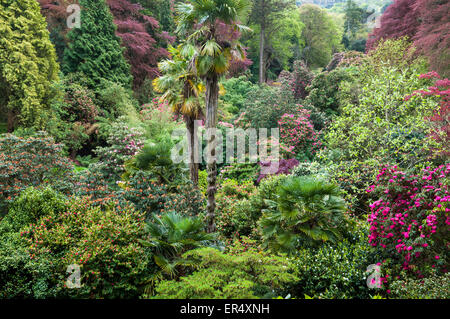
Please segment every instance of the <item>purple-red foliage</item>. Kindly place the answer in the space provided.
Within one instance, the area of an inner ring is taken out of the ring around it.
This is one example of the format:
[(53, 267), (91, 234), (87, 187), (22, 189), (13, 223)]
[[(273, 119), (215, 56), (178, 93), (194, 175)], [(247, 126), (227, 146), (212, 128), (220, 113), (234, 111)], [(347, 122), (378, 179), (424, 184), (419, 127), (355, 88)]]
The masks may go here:
[(131, 66), (131, 70), (134, 80), (134, 87), (137, 88), (141, 86), (146, 78), (153, 79), (159, 75), (157, 65), (158, 61), (169, 56), (168, 51), (160, 45), (173, 42), (175, 39), (166, 32), (160, 32), (159, 22), (154, 18), (143, 14), (141, 4), (133, 4), (126, 0), (108, 0), (108, 4), (114, 17), (114, 22), (117, 26), (117, 30), (116, 34), (122, 39), (125, 49), (125, 56)]
[(417, 0), (395, 0), (386, 10), (381, 17), (380, 23), (380, 27), (374, 29), (367, 42), (366, 47), (369, 50), (374, 49), (380, 39), (395, 38), (406, 36), (410, 38), (416, 35), (417, 32), (420, 25), (420, 17), (419, 13), (416, 9), (415, 4)]
[(230, 63), (227, 76), (229, 78), (233, 77), (237, 77), (241, 75), (247, 71), (249, 67), (253, 64), (253, 61), (248, 58), (247, 55), (246, 49), (245, 48), (244, 54), (245, 58), (243, 60), (235, 58), (233, 58), (230, 62)]
[[(292, 169), (296, 167), (299, 163), (298, 159), (292, 158), (290, 159), (281, 159), (278, 163), (278, 169), (274, 175), (279, 175), (283, 174), (287, 175), (290, 174)], [(262, 174), (260, 173), (259, 175), (256, 183), (259, 184), (261, 180), (268, 176), (267, 174)], [(268, 167), (273, 163), (269, 162), (261, 162), (258, 164), (262, 167)]]
[(381, 18), (381, 24), (379, 28), (374, 29), (367, 42), (366, 48), (368, 51), (376, 47), (379, 40), (390, 38), (398, 38), (403, 36), (407, 36), (413, 40), (420, 53), (424, 54), (429, 58), (432, 69), (437, 70), (446, 77), (450, 76), (450, 61), (449, 57), (450, 39), (450, 2), (447, 0), (396, 0), (393, 4), (387, 8)]
[(286, 71), (282, 71), (279, 76), (278, 81), (284, 85), (286, 89), (291, 91), (295, 99), (304, 99), (308, 94), (306, 87), (310, 85), (314, 77), (312, 73), (308, 69), (306, 65), (303, 61), (298, 60), (293, 63), (293, 72)]
[(421, 23), (417, 33), (413, 39), (415, 44), (420, 51), (429, 57), (432, 69), (439, 71), (444, 77), (450, 77), (450, 1), (446, 0), (416, 0), (415, 10), (420, 12), (420, 17)]
[[(234, 42), (239, 40), (241, 36), (241, 32), (235, 27), (218, 20), (215, 26), (218, 37), (219, 42)], [(244, 48), (243, 52), (244, 58), (240, 59), (239, 57), (233, 56), (230, 62), (227, 77), (236, 77), (244, 73), (253, 63), (247, 56), (247, 48)]]
[(439, 75), (433, 71), (419, 76), (420, 78), (435, 79), (435, 84), (427, 89), (429, 90), (419, 90), (404, 99), (408, 99), (413, 95), (419, 94), (423, 96), (427, 96), (437, 98), (440, 103), (440, 107), (436, 110), (432, 116), (427, 119), (432, 124), (432, 130), (431, 137), (437, 141), (440, 146), (438, 150), (434, 150), (435, 155), (442, 156), (447, 159), (450, 155), (450, 79), (441, 79)]

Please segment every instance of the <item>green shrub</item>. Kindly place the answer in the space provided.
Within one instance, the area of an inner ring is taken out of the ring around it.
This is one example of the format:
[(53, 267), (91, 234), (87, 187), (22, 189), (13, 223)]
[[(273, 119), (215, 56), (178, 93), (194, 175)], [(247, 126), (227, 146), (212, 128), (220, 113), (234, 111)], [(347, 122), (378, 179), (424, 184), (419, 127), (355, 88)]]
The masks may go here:
[(205, 195), (206, 194), (207, 186), (207, 171), (205, 170), (199, 170), (198, 179), (198, 187), (201, 192)]
[(8, 213), (5, 217), (2, 222), (8, 223), (13, 231), (17, 232), (23, 227), (36, 222), (43, 216), (57, 214), (65, 210), (66, 206), (66, 198), (61, 194), (48, 187), (41, 189), (37, 189), (33, 187), (29, 187), (21, 193), (21, 194), (13, 203), (10, 208)]
[(256, 87), (249, 92), (246, 99), (245, 108), (245, 117), (251, 128), (274, 128), (278, 127), (278, 121), (284, 113), (294, 114), (298, 108), (297, 104), (294, 103), (292, 93), (284, 91), (279, 87), (270, 87), (266, 85), (262, 85), (264, 86)]
[(179, 281), (164, 280), (156, 285), (156, 298), (175, 299), (210, 299), (214, 298), (231, 299), (246, 299), (266, 297), (274, 297), (280, 295), (285, 295), (284, 288), (288, 283), (294, 283), (298, 281), (293, 265), (288, 259), (253, 249), (233, 255), (224, 253), (212, 248), (203, 248), (187, 252), (183, 256), (192, 266), (193, 273), (179, 278)]
[(64, 149), (74, 160), (79, 150), (84, 149), (90, 151), (95, 147), (97, 135), (97, 118), (100, 114), (100, 110), (94, 102), (95, 96), (93, 91), (78, 83), (72, 76), (64, 78), (58, 85), (62, 93), (61, 98), (55, 101), (52, 105), (52, 110), (56, 116), (48, 124), (48, 130), (55, 139), (64, 145)]
[(203, 194), (190, 183), (182, 185), (178, 185), (174, 191), (174, 192), (169, 194), (167, 199), (164, 205), (164, 211), (167, 212), (173, 211), (183, 216), (198, 216), (203, 214), (206, 203), (205, 198)]
[(140, 129), (136, 128), (132, 128), (126, 123), (122, 121), (118, 121), (113, 124), (109, 131), (109, 134), (107, 140), (107, 146), (98, 148), (94, 150), (99, 159), (98, 163), (91, 164), (89, 168), (92, 171), (96, 171), (102, 174), (107, 182), (114, 185), (125, 171), (124, 165), (126, 161), (130, 159), (138, 153), (142, 149), (144, 140), (144, 132)]
[(256, 163), (245, 162), (247, 163), (232, 163), (228, 165), (223, 166), (219, 173), (218, 180), (234, 179), (241, 182), (250, 181), (255, 182), (258, 176), (260, 169), (259, 165)]
[(395, 281), (390, 284), (391, 293), (390, 296), (395, 298), (406, 299), (450, 299), (450, 273), (448, 273), (438, 276), (436, 275), (429, 277), (421, 279), (409, 279), (401, 281)]
[(0, 224), (0, 298), (4, 299), (9, 298), (13, 299), (34, 298), (41, 298), (56, 297), (56, 291), (53, 286), (54, 276), (52, 263), (57, 261), (51, 255), (42, 260), (34, 260), (30, 258), (26, 244), (22, 239), (19, 233), (14, 232), (10, 233), (4, 233), (3, 231), (6, 225), (4, 219)]
[(53, 139), (42, 132), (26, 138), (8, 134), (0, 136), (0, 213), (5, 212), (7, 208), (24, 189), (30, 186), (36, 186), (50, 185), (55, 189), (64, 193), (71, 193), (73, 190), (73, 184), (72, 175), (73, 167), (70, 161), (61, 155), (62, 145), (55, 144)]
[(293, 288), (293, 296), (302, 298), (306, 295), (318, 298), (343, 298), (347, 299), (356, 298), (369, 298), (378, 292), (375, 290), (370, 290), (367, 285), (367, 275), (366, 270), (369, 265), (376, 264), (379, 260), (367, 240), (368, 233), (365, 225), (359, 225), (353, 232), (353, 238), (345, 239), (335, 244), (325, 244), (321, 247), (317, 249), (300, 249), (295, 255), (295, 262), (299, 275), (300, 280)]
[[(50, 259), (51, 265), (51, 287), (57, 297), (94, 298), (133, 298), (139, 295), (139, 287), (147, 276), (149, 260), (145, 250), (138, 240), (144, 238), (144, 216), (127, 208), (119, 209), (109, 207), (103, 211), (98, 208), (92, 207), (86, 199), (75, 198), (67, 203), (67, 209), (61, 213), (44, 216), (36, 223), (22, 229), (21, 235), (26, 243), (29, 256), (32, 260), (40, 263)], [(67, 278), (66, 271), (69, 265), (79, 265), (81, 269), (81, 289), (67, 289), (65, 283)]]
[(223, 81), (222, 84), (225, 91), (225, 94), (220, 97), (220, 100), (226, 105), (228, 105), (228, 109), (230, 113), (236, 114), (244, 108), (245, 103), (247, 99), (247, 95), (255, 86), (254, 84), (247, 80), (245, 76), (242, 76), (238, 78), (231, 78)]
[(216, 194), (217, 208), (217, 212), (216, 224), (217, 228), (224, 237), (231, 238), (234, 236), (248, 236), (255, 232), (257, 226), (256, 222), (259, 216), (260, 211), (254, 209), (250, 201), (251, 197), (255, 196), (256, 189), (252, 182), (239, 183), (238, 181), (231, 179), (227, 179), (219, 186), (217, 196)]
[(305, 176), (314, 176), (318, 179), (327, 180), (329, 177), (328, 168), (323, 166), (318, 162), (312, 161), (314, 162), (302, 162), (297, 165), (292, 171), (292, 175), (300, 177)]
[(354, 79), (356, 71), (355, 68), (349, 69), (339, 68), (329, 72), (323, 72), (316, 76), (308, 88), (309, 94), (304, 104), (310, 104), (319, 110), (326, 113), (328, 117), (339, 114), (341, 105), (340, 94), (340, 88), (341, 82), (347, 82), (351, 83)]

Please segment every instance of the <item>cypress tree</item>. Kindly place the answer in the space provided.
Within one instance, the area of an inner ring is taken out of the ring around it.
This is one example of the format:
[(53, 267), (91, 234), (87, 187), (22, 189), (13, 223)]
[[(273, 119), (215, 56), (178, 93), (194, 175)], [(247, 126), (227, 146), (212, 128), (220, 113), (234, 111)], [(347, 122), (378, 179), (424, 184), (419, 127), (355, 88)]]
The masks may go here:
[(27, 127), (44, 128), (51, 104), (56, 92), (52, 87), (52, 82), (58, 80), (59, 67), (57, 63), (55, 50), (49, 38), (49, 33), (46, 28), (46, 22), (40, 11), (39, 3), (34, 0), (0, 0), (0, 114), (6, 114), (8, 132), (20, 125)]
[(120, 39), (115, 35), (116, 28), (113, 22), (113, 17), (109, 10), (105, 0), (80, 0), (81, 12), (81, 23), (80, 28), (74, 28), (69, 32), (68, 37), (70, 42), (64, 53), (63, 62), (63, 70), (65, 73), (78, 72), (84, 73), (89, 79), (89, 85), (92, 89), (98, 87), (103, 78), (120, 84), (127, 88), (131, 88), (131, 79), (130, 68), (123, 55), (123, 49), (120, 44)]

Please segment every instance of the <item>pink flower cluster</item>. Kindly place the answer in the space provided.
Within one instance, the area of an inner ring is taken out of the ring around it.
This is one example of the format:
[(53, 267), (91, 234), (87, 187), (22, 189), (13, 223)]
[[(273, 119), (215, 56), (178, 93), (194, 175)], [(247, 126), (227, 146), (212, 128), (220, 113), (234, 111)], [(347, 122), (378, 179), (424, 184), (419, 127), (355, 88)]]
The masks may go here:
[[(377, 176), (377, 184), (369, 187), (367, 192), (379, 195), (379, 199), (370, 204), (371, 212), (368, 218), (370, 226), (369, 242), (374, 246), (378, 246), (389, 251), (394, 251), (403, 263), (402, 268), (407, 271), (413, 269), (420, 272), (421, 267), (430, 266), (435, 267), (436, 260), (443, 259), (448, 253), (446, 241), (449, 237), (450, 213), (449, 201), (450, 197), (448, 186), (448, 177), (450, 170), (450, 163), (433, 169), (428, 166), (421, 175), (406, 174), (395, 167), (384, 167)], [(443, 271), (447, 271), (444, 260), (440, 264)]]
[(298, 114), (284, 114), (278, 122), (280, 130), (280, 140), (282, 144), (294, 154), (300, 154), (302, 153), (313, 154), (320, 149), (321, 143), (316, 135), (318, 135), (309, 119), (310, 115), (309, 112), (300, 106)]

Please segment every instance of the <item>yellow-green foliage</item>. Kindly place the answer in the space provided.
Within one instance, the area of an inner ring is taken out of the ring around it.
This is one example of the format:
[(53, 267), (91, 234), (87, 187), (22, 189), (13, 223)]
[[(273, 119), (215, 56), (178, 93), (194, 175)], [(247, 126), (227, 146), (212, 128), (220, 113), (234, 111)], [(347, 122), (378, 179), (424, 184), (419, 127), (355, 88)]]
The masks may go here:
[(283, 287), (298, 280), (291, 262), (287, 258), (266, 253), (253, 248), (245, 249), (239, 242), (230, 252), (226, 254), (212, 248), (205, 248), (193, 250), (184, 254), (184, 258), (198, 270), (187, 276), (179, 278), (179, 281), (166, 280), (159, 283), (156, 288), (156, 298), (176, 299), (181, 298), (199, 299), (220, 298), (234, 299), (241, 298), (247, 299), (273, 295), (273, 297), (283, 294)]
[(43, 127), (50, 105), (55, 93), (51, 86), (52, 81), (57, 80), (59, 68), (57, 63), (55, 50), (50, 41), (44, 17), (40, 13), (39, 3), (34, 0), (0, 0), (0, 108), (5, 108), (18, 117), (18, 122), (28, 127)]

